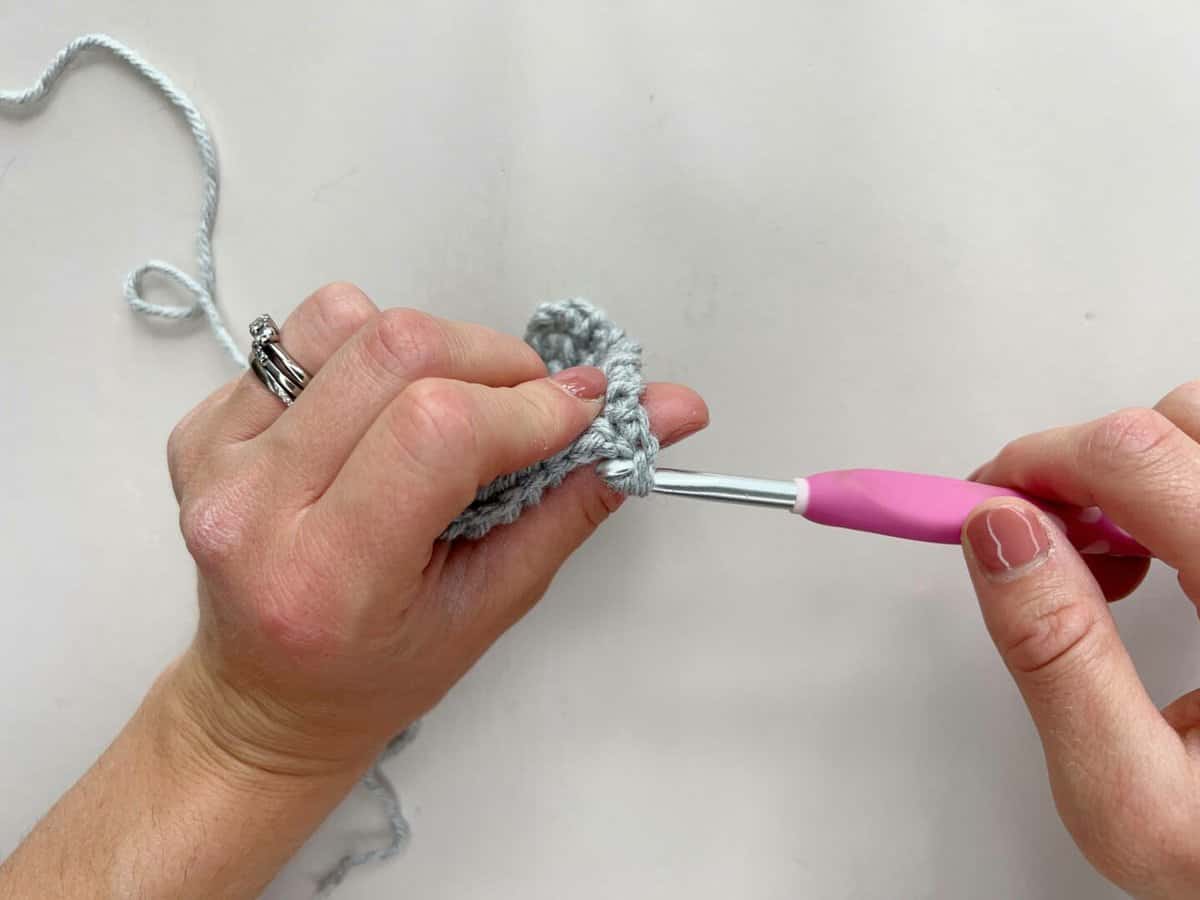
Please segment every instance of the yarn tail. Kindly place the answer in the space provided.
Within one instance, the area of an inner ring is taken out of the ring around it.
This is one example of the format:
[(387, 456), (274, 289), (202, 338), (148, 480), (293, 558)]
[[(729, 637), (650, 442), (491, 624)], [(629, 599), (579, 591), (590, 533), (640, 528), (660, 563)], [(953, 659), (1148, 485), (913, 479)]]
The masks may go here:
[[(198, 280), (170, 263), (152, 260), (134, 269), (126, 276), (123, 291), (127, 303), (138, 313), (169, 319), (181, 319), (205, 316), (213, 336), (231, 359), (242, 369), (248, 365), (247, 359), (232, 337), (215, 303), (216, 283), (212, 244), (219, 199), (219, 168), (216, 149), (205, 121), (189, 97), (175, 86), (168, 77), (127, 46), (104, 34), (88, 34), (75, 39), (59, 52), (32, 86), (24, 90), (0, 92), (0, 112), (33, 108), (48, 96), (72, 62), (83, 53), (93, 49), (106, 51), (155, 88), (183, 117), (191, 132), (204, 171), (200, 222), (196, 238)], [(152, 273), (165, 277), (191, 296), (193, 302), (187, 306), (156, 304), (143, 299), (142, 288), (145, 277)]]

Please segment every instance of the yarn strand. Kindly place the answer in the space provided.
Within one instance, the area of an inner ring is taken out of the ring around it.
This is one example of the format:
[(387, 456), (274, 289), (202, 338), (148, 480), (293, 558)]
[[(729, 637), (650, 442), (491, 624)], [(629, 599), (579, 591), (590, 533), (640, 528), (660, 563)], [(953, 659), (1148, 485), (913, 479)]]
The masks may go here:
[[(219, 199), (219, 168), (216, 149), (205, 121), (191, 100), (162, 73), (125, 45), (104, 34), (88, 34), (73, 40), (59, 52), (32, 86), (22, 91), (0, 91), (0, 112), (34, 107), (48, 96), (70, 64), (85, 51), (96, 49), (106, 51), (159, 91), (165, 99), (179, 111), (189, 127), (201, 162), (203, 177), (201, 213), (196, 238), (198, 280), (170, 263), (152, 259), (131, 271), (126, 277), (123, 289), (125, 300), (136, 311), (142, 314), (169, 319), (186, 319), (204, 316), (215, 339), (230, 358), (241, 368), (248, 366), (248, 360), (231, 335), (216, 305), (216, 279), (212, 246)], [(144, 279), (151, 273), (162, 276), (192, 297), (191, 305), (183, 306), (151, 303), (142, 296)]]
[(387, 845), (345, 854), (320, 880), (315, 900), (326, 900), (352, 869), (372, 862), (385, 860), (398, 854), (410, 837), (410, 827), (402, 812), (399, 797), (392, 783), (382, 769), (382, 764), (407, 746), (416, 736), (420, 723), (416, 722), (399, 734), (392, 738), (360, 782), (365, 788), (377, 798), (388, 822), (390, 837)]

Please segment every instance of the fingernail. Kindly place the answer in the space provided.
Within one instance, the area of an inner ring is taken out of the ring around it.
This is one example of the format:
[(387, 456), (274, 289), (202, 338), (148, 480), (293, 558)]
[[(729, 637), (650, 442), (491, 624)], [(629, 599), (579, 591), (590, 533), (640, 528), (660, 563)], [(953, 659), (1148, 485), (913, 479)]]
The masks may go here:
[(1050, 540), (1041, 522), (1033, 515), (1015, 507), (1003, 506), (993, 508), (974, 517), (967, 526), (966, 533), (976, 558), (988, 573), (994, 575), (1014, 574), (1038, 564), (1047, 557), (1050, 547)]
[(606, 377), (600, 369), (588, 366), (578, 366), (563, 370), (551, 376), (551, 380), (570, 395), (582, 400), (597, 400), (603, 397), (607, 386)]

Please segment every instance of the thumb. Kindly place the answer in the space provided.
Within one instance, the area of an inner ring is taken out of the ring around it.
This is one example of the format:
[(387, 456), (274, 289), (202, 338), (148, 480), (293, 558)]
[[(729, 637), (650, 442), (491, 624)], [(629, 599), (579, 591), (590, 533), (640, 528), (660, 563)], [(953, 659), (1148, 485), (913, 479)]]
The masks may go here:
[[(512, 611), (512, 617), (519, 617), (542, 593), (559, 567), (623, 501), (622, 496), (606, 485), (590, 466), (574, 472), (557, 488), (547, 493), (539, 506), (530, 509), (514, 523), (494, 530), (481, 542), (488, 547), (489, 567), (494, 584), (505, 584), (525, 602)], [(648, 386), (642, 399), (652, 430), (665, 448), (703, 429), (708, 424), (708, 410), (702, 398), (691, 389), (676, 384), (654, 383)]]
[(1140, 769), (1167, 725), (1148, 696), (1121, 641), (1102, 592), (1087, 566), (1059, 529), (1032, 504), (1008, 498), (988, 502), (973, 512), (963, 528), (964, 554), (988, 630), (1027, 705), (1041, 737), (1059, 810), (1074, 834), (1085, 816), (1096, 813), (1095, 802), (1106, 793), (1105, 786)]

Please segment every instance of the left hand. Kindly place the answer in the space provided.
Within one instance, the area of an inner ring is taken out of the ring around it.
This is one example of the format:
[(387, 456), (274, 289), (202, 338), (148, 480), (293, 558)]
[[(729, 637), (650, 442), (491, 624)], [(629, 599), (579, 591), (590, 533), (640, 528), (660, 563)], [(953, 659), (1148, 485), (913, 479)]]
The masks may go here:
[[(171, 436), (167, 454), (184, 536), (199, 571), (200, 625), (191, 649), (157, 681), (136, 714), (94, 767), (69, 791), (0, 869), (0, 898), (127, 896), (181, 900), (258, 897), (269, 879), (326, 816), (392, 736), (434, 705), (493, 642), (540, 598), (560, 565), (622, 500), (585, 466), (512, 524), (498, 528), (479, 541), (442, 542), (438, 536), (486, 482), (556, 453), (586, 428), (602, 408), (604, 374), (580, 367), (551, 380), (537, 354), (515, 337), (409, 310), (380, 310), (356, 287), (331, 284), (302, 303), (283, 325), (282, 344), (314, 377), (292, 407), (285, 407), (249, 372), (219, 390), (184, 419)], [(688, 388), (662, 384), (649, 386), (642, 400), (664, 444), (707, 424), (705, 403)]]
[[(380, 310), (352, 285), (330, 285), (311, 296), (282, 325), (282, 343), (313, 378), (296, 403), (287, 409), (249, 372), (215, 394), (176, 427), (168, 452), (186, 542), (199, 567), (200, 629), (175, 676), (215, 742), (244, 762), (278, 771), (364, 767), (386, 739), (429, 710), (499, 636), (537, 602), (561, 564), (622, 500), (587, 467), (575, 472), (515, 523), (495, 529), (480, 541), (441, 541), (437, 537), (486, 482), (556, 453), (585, 429), (603, 405), (604, 375), (594, 367), (571, 370), (551, 379), (537, 355), (521, 341), (476, 325), (446, 321), (414, 310)], [(704, 402), (686, 387), (650, 385), (643, 399), (655, 430), (668, 444), (708, 423)]]

